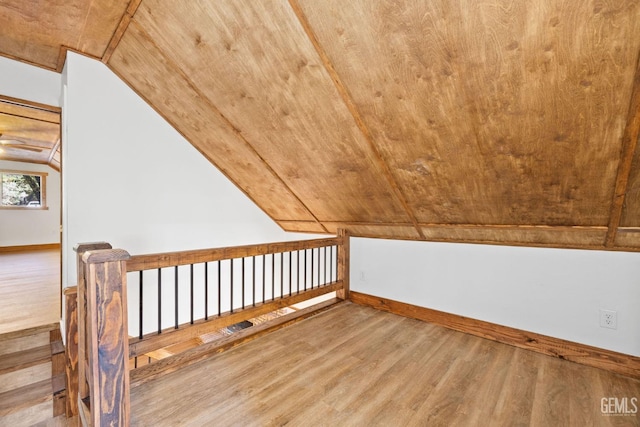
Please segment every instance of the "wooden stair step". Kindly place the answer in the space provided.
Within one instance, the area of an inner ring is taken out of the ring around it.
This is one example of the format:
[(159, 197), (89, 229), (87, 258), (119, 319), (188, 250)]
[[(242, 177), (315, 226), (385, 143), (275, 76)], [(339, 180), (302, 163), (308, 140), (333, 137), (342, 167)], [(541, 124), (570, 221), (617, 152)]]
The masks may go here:
[(51, 344), (46, 344), (46, 345), (19, 351), (13, 353), (2, 355), (0, 357), (0, 375), (10, 372), (12, 372), (43, 363), (48, 363), (51, 359)]
[(12, 340), (20, 338), (30, 337), (30, 336), (52, 331), (60, 328), (59, 323), (52, 323), (30, 328), (21, 330), (4, 333), (0, 335), (0, 342)]
[(29, 329), (25, 331), (18, 331), (0, 335), (0, 356), (35, 347), (39, 347), (48, 343), (51, 341), (52, 325), (47, 325), (46, 327)]
[(52, 386), (51, 379), (47, 379), (9, 391), (0, 394), (0, 416), (6, 416), (24, 409), (53, 399)]

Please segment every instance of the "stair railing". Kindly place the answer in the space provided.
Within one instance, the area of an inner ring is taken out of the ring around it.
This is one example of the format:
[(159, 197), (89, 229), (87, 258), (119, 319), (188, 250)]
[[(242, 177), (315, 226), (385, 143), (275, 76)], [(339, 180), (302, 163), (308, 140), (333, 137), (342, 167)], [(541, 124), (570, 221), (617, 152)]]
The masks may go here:
[[(333, 238), (134, 256), (103, 242), (77, 245), (78, 270), (77, 293), (73, 290), (66, 291), (66, 323), (68, 390), (70, 403), (66, 415), (78, 413), (83, 424), (92, 426), (115, 425), (128, 426), (130, 418), (130, 388), (133, 382), (141, 383), (155, 378), (162, 369), (173, 370), (171, 358), (131, 371), (136, 380), (130, 379), (131, 361), (144, 354), (260, 315), (332, 292), (336, 292), (336, 301), (349, 298), (349, 235), (341, 229), (338, 236)], [(146, 271), (155, 271), (155, 277), (161, 282), (165, 269), (175, 273), (174, 287), (175, 319), (171, 327), (164, 327), (163, 318), (167, 311), (162, 309), (162, 284), (155, 283), (158, 321), (156, 330), (146, 333), (143, 326), (144, 290), (146, 285), (143, 281)], [(195, 265), (207, 272), (204, 277), (205, 294), (210, 280), (209, 263), (214, 263), (219, 274), (211, 273), (217, 282), (211, 291), (218, 294), (213, 308), (207, 306), (209, 298), (204, 301), (205, 307), (198, 317), (194, 307)], [(127, 277), (137, 291), (140, 312), (136, 315), (135, 336), (129, 336), (127, 308)], [(180, 323), (177, 300), (181, 291), (191, 295), (188, 320)], [(204, 344), (204, 350), (192, 349), (190, 355), (181, 354), (178, 360), (199, 360), (220, 350)], [(221, 292), (223, 263), (227, 266), (228, 293), (222, 301)], [(179, 279), (179, 268), (190, 272), (189, 279)], [(332, 300), (316, 306), (320, 308), (329, 306)], [(298, 316), (306, 315), (314, 311), (305, 309)], [(293, 313), (291, 322), (296, 321)]]

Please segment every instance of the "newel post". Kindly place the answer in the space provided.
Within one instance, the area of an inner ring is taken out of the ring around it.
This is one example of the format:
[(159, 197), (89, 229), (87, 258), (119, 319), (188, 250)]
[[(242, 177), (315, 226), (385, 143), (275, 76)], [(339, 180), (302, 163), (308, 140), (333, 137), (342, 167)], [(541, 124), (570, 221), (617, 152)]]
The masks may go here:
[(78, 244), (73, 248), (76, 253), (77, 271), (77, 287), (65, 288), (65, 330), (66, 346), (65, 350), (66, 360), (66, 368), (67, 400), (66, 413), (67, 417), (78, 415), (78, 398), (79, 388), (85, 391), (84, 397), (89, 394), (86, 391), (86, 383), (81, 386), (79, 381), (80, 373), (84, 367), (79, 364), (78, 360), (84, 360), (85, 349), (79, 347), (79, 335), (83, 332), (86, 321), (86, 300), (84, 293), (86, 286), (82, 257), (88, 250), (111, 249), (111, 244), (104, 242)]
[(345, 300), (349, 299), (349, 291), (350, 287), (349, 283), (350, 273), (349, 262), (350, 244), (350, 240), (348, 231), (344, 229), (338, 229), (338, 237), (341, 239), (341, 243), (338, 247), (338, 279), (343, 281), (343, 288), (337, 291), (336, 292), (336, 296), (341, 299)]
[(79, 360), (80, 368), (80, 387), (78, 401), (80, 416), (84, 424), (94, 426), (128, 426), (130, 419), (130, 399), (129, 390), (127, 306), (126, 273), (126, 261), (131, 257), (126, 251), (119, 249), (108, 249), (104, 250), (89, 250), (83, 254), (81, 264), (84, 270), (84, 287), (79, 285), (79, 298), (82, 293), (85, 304), (79, 303), (80, 308), (84, 305), (85, 309), (80, 311), (81, 318), (85, 319), (83, 332), (79, 334), (79, 348), (84, 350), (83, 358)]

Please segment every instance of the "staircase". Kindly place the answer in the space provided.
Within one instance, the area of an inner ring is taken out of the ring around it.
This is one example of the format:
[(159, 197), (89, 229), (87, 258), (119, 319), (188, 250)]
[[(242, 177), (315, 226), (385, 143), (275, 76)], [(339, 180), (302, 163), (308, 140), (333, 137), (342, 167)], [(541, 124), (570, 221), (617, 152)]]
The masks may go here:
[(66, 397), (65, 382), (65, 359), (59, 324), (56, 323), (0, 335), (0, 426), (66, 426), (68, 421), (65, 414)]

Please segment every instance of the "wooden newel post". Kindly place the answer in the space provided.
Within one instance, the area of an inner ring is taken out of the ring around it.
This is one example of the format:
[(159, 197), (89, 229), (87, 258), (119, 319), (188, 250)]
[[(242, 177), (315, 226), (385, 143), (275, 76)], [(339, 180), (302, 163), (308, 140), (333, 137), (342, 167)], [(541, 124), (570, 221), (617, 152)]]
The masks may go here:
[(338, 229), (338, 236), (341, 240), (341, 243), (338, 247), (338, 279), (343, 281), (343, 288), (336, 292), (336, 296), (341, 299), (345, 300), (349, 299), (349, 291), (350, 287), (349, 283), (350, 273), (349, 264), (350, 240), (348, 231), (344, 229)]
[[(131, 257), (126, 251), (118, 249), (90, 250), (84, 253), (82, 257), (85, 284), (83, 293), (79, 282), (79, 298), (82, 294), (85, 304), (79, 300), (80, 316), (85, 319), (83, 331), (79, 336), (79, 348), (84, 350), (83, 358), (79, 360), (80, 368), (80, 386), (78, 400), (80, 417), (85, 425), (98, 426), (128, 426), (130, 418), (130, 406), (128, 360), (127, 294), (126, 287), (126, 261)], [(86, 312), (81, 308), (86, 306)]]
[[(78, 360), (84, 360), (84, 355), (85, 349), (79, 347), (79, 335), (83, 332), (86, 321), (84, 314), (81, 317), (80, 312), (86, 313), (86, 299), (84, 295), (85, 286), (84, 268), (82, 257), (88, 250), (110, 249), (113, 247), (107, 242), (80, 243), (73, 248), (76, 253), (77, 269), (77, 286), (65, 289), (65, 324), (66, 346), (67, 398), (67, 402), (66, 413), (67, 417), (78, 415), (78, 394), (81, 387), (79, 382), (80, 372), (82, 367), (78, 364)], [(77, 305), (82, 301), (81, 308)], [(87, 384), (83, 384), (85, 391)], [(80, 288), (83, 292), (80, 296)]]
[(78, 392), (78, 328), (77, 297), (77, 287), (69, 287), (64, 290), (65, 304), (65, 343), (66, 341), (65, 354), (66, 386), (67, 394), (65, 412), (68, 419), (78, 414), (77, 398)]

